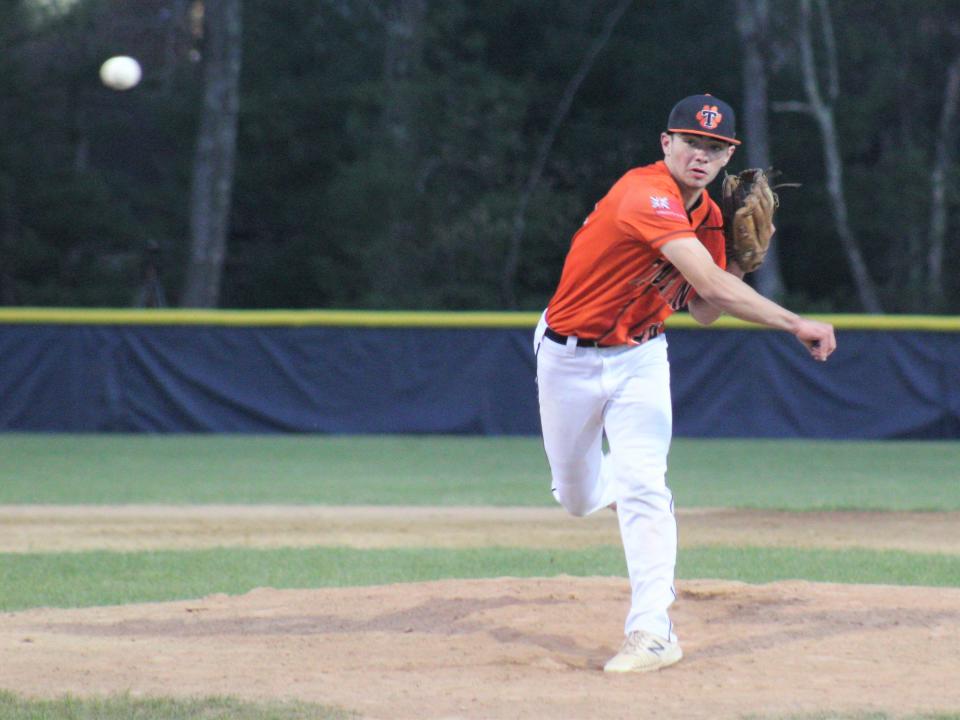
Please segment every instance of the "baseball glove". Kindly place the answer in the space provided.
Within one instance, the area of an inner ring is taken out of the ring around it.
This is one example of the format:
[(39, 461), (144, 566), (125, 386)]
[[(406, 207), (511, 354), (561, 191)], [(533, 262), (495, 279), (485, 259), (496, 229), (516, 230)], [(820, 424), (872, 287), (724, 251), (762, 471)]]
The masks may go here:
[(770, 185), (769, 180), (773, 172), (766, 172), (760, 168), (750, 168), (733, 175), (727, 173), (722, 184), (721, 208), (723, 216), (727, 258), (736, 262), (745, 273), (753, 272), (761, 266), (767, 253), (774, 229), (773, 220), (775, 211), (779, 205), (779, 200)]

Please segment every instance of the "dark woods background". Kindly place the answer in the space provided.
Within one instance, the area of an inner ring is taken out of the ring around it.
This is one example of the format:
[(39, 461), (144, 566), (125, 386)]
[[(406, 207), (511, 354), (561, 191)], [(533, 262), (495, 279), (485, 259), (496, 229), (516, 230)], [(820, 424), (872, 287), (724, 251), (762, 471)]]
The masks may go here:
[[(782, 190), (776, 255), (753, 282), (800, 311), (960, 313), (960, 203), (956, 120), (960, 79), (960, 4), (954, 0), (633, 0), (250, 0), (5, 0), (0, 7), (0, 296), (3, 305), (266, 307), (540, 310), (553, 290), (570, 237), (609, 184), (630, 167), (660, 159), (659, 136), (673, 102), (689, 93), (712, 92), (735, 105), (744, 142), (730, 168), (772, 164), (802, 188)], [(98, 66), (113, 54), (132, 54), (143, 64), (144, 80), (132, 91), (116, 92), (99, 85)]]

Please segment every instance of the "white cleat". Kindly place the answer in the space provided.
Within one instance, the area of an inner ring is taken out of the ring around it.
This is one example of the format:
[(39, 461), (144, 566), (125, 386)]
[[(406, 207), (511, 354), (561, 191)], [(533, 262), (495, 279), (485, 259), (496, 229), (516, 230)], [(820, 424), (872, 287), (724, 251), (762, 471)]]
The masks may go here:
[(655, 671), (677, 663), (683, 655), (679, 644), (645, 631), (633, 631), (628, 634), (618, 654), (609, 660), (604, 667), (604, 672), (646, 672)]

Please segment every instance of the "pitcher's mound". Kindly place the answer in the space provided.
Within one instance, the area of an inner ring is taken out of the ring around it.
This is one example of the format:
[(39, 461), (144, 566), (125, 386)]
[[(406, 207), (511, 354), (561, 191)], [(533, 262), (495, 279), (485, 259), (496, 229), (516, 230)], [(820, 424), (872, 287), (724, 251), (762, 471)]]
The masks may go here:
[(735, 718), (753, 714), (779, 716), (828, 710), (838, 712), (883, 711), (892, 714), (960, 711), (960, 589), (841, 585), (789, 582), (759, 586), (706, 580), (678, 582), (679, 597), (672, 612), (686, 657), (680, 664), (655, 674), (608, 676), (600, 667), (618, 648), (630, 593), (625, 578), (560, 578), (463, 580), (372, 587), (312, 590), (259, 589), (238, 597), (216, 595), (193, 601), (67, 610), (40, 609), (0, 615), (0, 687), (29, 696), (112, 694), (187, 696), (228, 695), (253, 699), (295, 698), (340, 706), (368, 718), (423, 720), (427, 718)]

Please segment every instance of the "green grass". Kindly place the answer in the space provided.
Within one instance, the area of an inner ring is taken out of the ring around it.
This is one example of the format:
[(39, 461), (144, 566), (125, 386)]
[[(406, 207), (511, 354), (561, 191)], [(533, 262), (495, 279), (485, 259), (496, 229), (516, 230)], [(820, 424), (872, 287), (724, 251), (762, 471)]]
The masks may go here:
[(78, 553), (0, 555), (0, 611), (42, 606), (75, 607), (193, 598), (213, 593), (241, 594), (257, 587), (292, 588), (339, 587), (426, 581), (442, 578), (482, 578), (502, 576), (530, 577), (563, 573), (578, 575), (625, 575), (623, 554), (621, 549), (601, 547), (575, 551), (552, 552), (516, 548), (362, 550), (350, 548), (309, 548), (258, 550), (235, 548), (125, 553), (101, 551)]
[[(38, 435), (0, 434), (0, 504), (174, 503), (284, 504), (551, 505), (548, 470), (539, 437), (347, 436), (291, 435), (261, 436), (229, 435)], [(733, 507), (779, 509), (960, 510), (960, 442), (870, 442), (677, 439), (671, 450), (669, 480), (679, 507)]]
[(878, 441), (873, 442), (772, 440), (676, 440), (671, 453), (669, 479), (679, 507), (728, 507), (795, 510), (910, 510), (933, 511), (960, 510), (960, 442)]
[(189, 700), (179, 700), (167, 698), (132, 698), (126, 695), (103, 698), (84, 699), (68, 696), (50, 700), (28, 700), (0, 690), (0, 719), (5, 720), (313, 720), (345, 720), (359, 716), (334, 708), (313, 704), (288, 702), (278, 703), (251, 703), (228, 698), (208, 698)]
[[(0, 690), (0, 717), (4, 720), (347, 720), (361, 717), (342, 710), (314, 704), (295, 702), (271, 703), (253, 703), (227, 698), (208, 698), (189, 700), (181, 700), (166, 698), (132, 698), (126, 695), (85, 699), (68, 696), (50, 700), (28, 700)], [(742, 720), (960, 720), (960, 713), (895, 716), (885, 713), (837, 714), (829, 713), (782, 716), (744, 715)]]
[(307, 435), (248, 436), (242, 435), (0, 435), (0, 503), (163, 503), (186, 504), (206, 503), (379, 504), (455, 505), (460, 504), (531, 505), (551, 502), (545, 457), (538, 443), (528, 438), (366, 436), (354, 437)]
[[(311, 547), (262, 550), (225, 548), (191, 551), (0, 554), (0, 612), (37, 607), (77, 607), (196, 598), (215, 593), (241, 594), (257, 587), (308, 588), (386, 584), (453, 578), (533, 577), (566, 574), (577, 576), (625, 576), (625, 564), (620, 547), (594, 547), (572, 552), (517, 548), (367, 550)], [(795, 578), (826, 582), (939, 586), (956, 586), (960, 573), (960, 556), (855, 550), (836, 551), (782, 548), (699, 547), (681, 550), (678, 566), (679, 578), (716, 578), (758, 583)]]
[(795, 579), (823, 582), (952, 587), (960, 587), (960, 556), (940, 554), (922, 554), (899, 551), (854, 549), (836, 550), (751, 547), (698, 547), (680, 550), (676, 575), (681, 578), (714, 578), (756, 583)]

